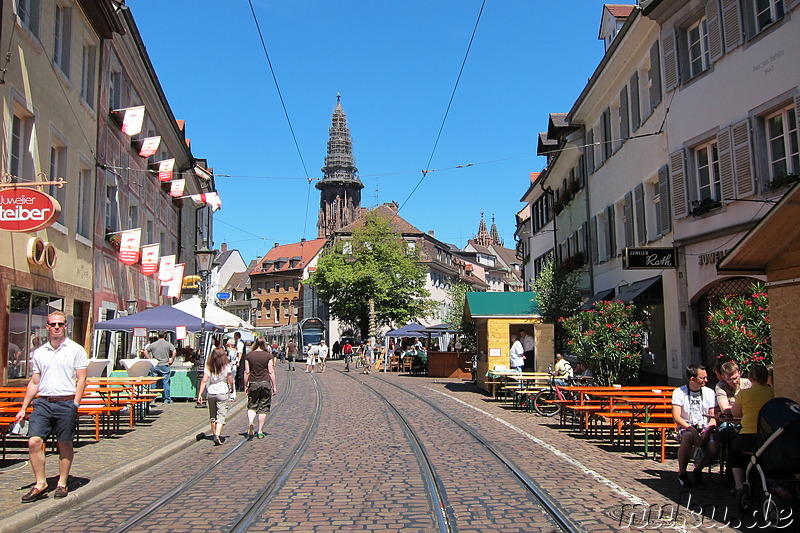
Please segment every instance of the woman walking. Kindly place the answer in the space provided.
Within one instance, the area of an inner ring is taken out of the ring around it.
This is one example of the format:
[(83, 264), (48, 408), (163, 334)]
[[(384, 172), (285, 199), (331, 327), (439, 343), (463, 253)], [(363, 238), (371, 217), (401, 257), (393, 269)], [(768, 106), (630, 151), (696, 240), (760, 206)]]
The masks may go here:
[(277, 394), (277, 389), (274, 368), (274, 355), (267, 346), (265, 337), (259, 337), (254, 342), (253, 349), (245, 358), (245, 371), (244, 375), (245, 391), (248, 397), (248, 438), (252, 439), (255, 433), (254, 423), (257, 415), (258, 419), (257, 435), (260, 440), (266, 436), (263, 430), (271, 405), (271, 398)]
[(207, 397), (211, 428), (215, 447), (222, 444), (221, 432), (226, 420), (229, 404), (229, 393), (233, 391), (234, 384), (231, 366), (227, 351), (223, 348), (215, 348), (211, 353), (206, 364), (205, 371), (198, 392), (197, 403), (203, 405), (203, 393), (207, 386)]

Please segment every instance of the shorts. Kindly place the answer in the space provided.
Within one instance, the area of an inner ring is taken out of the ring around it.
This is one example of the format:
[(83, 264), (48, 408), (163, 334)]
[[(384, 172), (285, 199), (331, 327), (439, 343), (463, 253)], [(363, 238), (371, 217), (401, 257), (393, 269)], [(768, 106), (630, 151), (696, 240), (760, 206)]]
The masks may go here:
[(229, 393), (224, 393), (222, 394), (210, 394), (207, 396), (207, 400), (209, 411), (210, 420), (213, 422), (224, 425), (226, 423), (227, 415), (230, 403), (229, 398)]
[(313, 356), (310, 356), (306, 357), (306, 364), (313, 366), (316, 364), (316, 357), (312, 355)]
[(55, 433), (57, 442), (73, 442), (77, 418), (77, 407), (73, 401), (51, 402), (41, 397), (33, 400), (33, 411), (29, 417), (28, 437), (39, 437), (46, 441), (49, 434)]
[(265, 381), (250, 382), (248, 385), (248, 402), (247, 409), (254, 411), (258, 414), (269, 414), (271, 407), (272, 388), (271, 381)]

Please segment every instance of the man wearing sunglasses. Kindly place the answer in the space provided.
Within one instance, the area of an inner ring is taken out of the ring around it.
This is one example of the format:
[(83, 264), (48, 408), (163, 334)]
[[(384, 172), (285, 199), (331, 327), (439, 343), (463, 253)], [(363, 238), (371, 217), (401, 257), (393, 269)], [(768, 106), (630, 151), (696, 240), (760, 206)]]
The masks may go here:
[(74, 454), (73, 443), (78, 407), (86, 385), (87, 353), (82, 346), (66, 337), (66, 317), (64, 313), (58, 311), (48, 314), (47, 325), (49, 341), (31, 353), (32, 373), (21, 408), (15, 417), (18, 424), (25, 417), (27, 408), (33, 400), (33, 411), (29, 417), (28, 442), (30, 461), (36, 480), (34, 486), (20, 499), (24, 503), (30, 503), (46, 497), (48, 489), (45, 467), (45, 458), (43, 443), (51, 433), (55, 433), (59, 452), (59, 477), (53, 498), (63, 498), (67, 496), (69, 474)]

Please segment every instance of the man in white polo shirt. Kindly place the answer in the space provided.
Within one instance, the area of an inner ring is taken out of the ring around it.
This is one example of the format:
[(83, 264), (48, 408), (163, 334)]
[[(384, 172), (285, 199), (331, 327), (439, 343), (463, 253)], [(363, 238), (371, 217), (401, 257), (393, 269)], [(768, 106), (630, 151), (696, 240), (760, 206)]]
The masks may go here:
[(51, 433), (55, 433), (59, 452), (59, 476), (54, 498), (66, 498), (68, 491), (67, 484), (74, 454), (73, 443), (78, 407), (86, 385), (87, 354), (83, 347), (66, 337), (67, 316), (59, 311), (48, 314), (47, 323), (49, 342), (36, 349), (31, 355), (32, 373), (21, 408), (15, 417), (18, 424), (26, 416), (26, 410), (36, 396), (33, 406), (33, 411), (29, 418), (28, 441), (30, 461), (36, 480), (35, 484), (20, 501), (30, 503), (46, 497), (48, 487), (45, 469), (45, 458), (43, 443)]

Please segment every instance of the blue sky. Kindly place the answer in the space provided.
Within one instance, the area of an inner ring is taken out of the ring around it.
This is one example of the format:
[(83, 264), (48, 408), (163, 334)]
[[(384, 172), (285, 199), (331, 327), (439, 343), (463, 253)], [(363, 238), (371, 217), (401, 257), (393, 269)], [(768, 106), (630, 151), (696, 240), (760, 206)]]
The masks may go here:
[[(461, 247), (476, 233), (482, 210), (489, 224), (493, 215), (506, 247), (514, 248), (515, 213), (524, 206), (519, 200), (528, 187), (529, 173), (541, 170), (545, 160), (535, 156), (538, 132), (546, 129), (548, 113), (568, 111), (603, 55), (603, 43), (597, 39), (603, 1), (488, 0), (431, 164), (427, 168), (483, 0), (345, 0), (252, 0), (296, 139), (300, 156), (285, 116), (247, 0), (127, 0), (176, 118), (186, 120), (194, 156), (209, 159), (224, 206), (215, 215), (214, 241), (239, 250), (247, 262), (275, 245), (315, 238), (320, 193), (306, 178), (321, 179), (332, 112), (339, 92), (351, 131), (356, 162), (364, 186), (362, 206), (394, 201), (403, 205), (400, 215), (422, 231), (434, 230), (437, 238)], [(433, 169), (413, 192), (425, 168)]]

